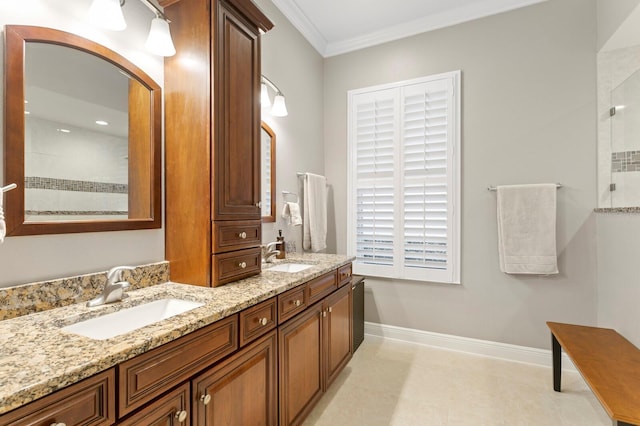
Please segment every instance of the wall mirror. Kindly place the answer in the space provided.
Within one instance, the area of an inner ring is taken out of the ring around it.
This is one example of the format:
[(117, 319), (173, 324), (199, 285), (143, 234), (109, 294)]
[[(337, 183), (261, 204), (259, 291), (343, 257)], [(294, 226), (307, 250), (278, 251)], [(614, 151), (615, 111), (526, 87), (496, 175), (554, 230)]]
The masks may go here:
[(5, 171), (4, 182), (17, 184), (18, 188), (6, 194), (7, 235), (25, 235), (161, 228), (161, 89), (145, 72), (112, 50), (76, 35), (48, 28), (25, 26), (5, 26), (5, 148), (4, 153)]
[(276, 180), (275, 176), (276, 164), (275, 158), (276, 138), (274, 131), (265, 123), (261, 122), (261, 188), (262, 198), (261, 202), (262, 218), (262, 222), (276, 222), (275, 186)]

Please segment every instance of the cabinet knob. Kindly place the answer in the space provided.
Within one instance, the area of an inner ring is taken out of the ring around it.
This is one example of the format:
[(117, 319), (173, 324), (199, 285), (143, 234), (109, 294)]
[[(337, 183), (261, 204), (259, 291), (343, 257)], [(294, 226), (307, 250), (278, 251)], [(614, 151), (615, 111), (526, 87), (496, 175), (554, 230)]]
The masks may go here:
[(182, 411), (178, 411), (175, 416), (175, 417), (179, 423), (183, 423), (187, 418), (188, 414), (187, 411), (183, 410)]
[(247, 235), (246, 232), (242, 231), (244, 232), (239, 233), (238, 236), (238, 237), (242, 239), (246, 239)]
[(51, 426), (66, 426), (66, 424), (62, 422), (58, 422), (60, 423), (52, 423)]
[(298, 307), (303, 303), (299, 300), (295, 300), (294, 304), (295, 304), (296, 307)]
[(242, 261), (244, 262), (240, 262), (238, 265), (239, 267), (243, 269), (246, 268), (247, 265), (246, 262)]
[(259, 208), (263, 207), (262, 206), (262, 205), (261, 201), (258, 202), (254, 204)]
[(203, 395), (202, 395), (200, 399), (204, 405), (208, 405), (209, 404), (211, 400), (211, 396), (207, 394)]
[(259, 323), (263, 326), (267, 325), (268, 321), (269, 320), (265, 317), (264, 317), (260, 319), (259, 318)]
[(326, 311), (322, 311), (322, 316), (325, 317), (327, 316), (327, 312)]
[(328, 310), (329, 313), (333, 312), (332, 311), (332, 307), (329, 307)]

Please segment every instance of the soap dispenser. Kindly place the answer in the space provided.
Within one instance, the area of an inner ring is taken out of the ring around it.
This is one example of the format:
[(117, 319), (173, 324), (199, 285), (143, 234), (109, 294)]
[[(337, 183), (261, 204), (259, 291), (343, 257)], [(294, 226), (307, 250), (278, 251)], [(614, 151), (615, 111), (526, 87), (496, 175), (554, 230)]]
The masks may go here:
[(278, 248), (279, 252), (276, 256), (277, 259), (285, 259), (286, 257), (285, 242), (285, 240), (282, 234), (282, 230), (279, 230), (279, 235), (277, 238), (277, 242), (279, 243), (277, 246), (277, 250)]

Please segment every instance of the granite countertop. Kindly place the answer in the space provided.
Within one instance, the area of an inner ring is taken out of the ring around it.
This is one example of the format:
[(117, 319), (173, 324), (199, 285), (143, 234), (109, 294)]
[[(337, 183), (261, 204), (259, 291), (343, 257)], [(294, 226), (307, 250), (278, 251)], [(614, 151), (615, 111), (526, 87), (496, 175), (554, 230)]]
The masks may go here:
[[(122, 302), (90, 308), (81, 303), (0, 321), (0, 414), (4, 413), (118, 364), (122, 362), (249, 307), (352, 261), (354, 257), (326, 254), (296, 254), (273, 264), (298, 262), (315, 265), (309, 269), (296, 273), (270, 271), (265, 267), (260, 275), (214, 288), (206, 288), (171, 282), (167, 282), (128, 292), (129, 296)], [(105, 340), (95, 340), (60, 330), (61, 327), (83, 320), (147, 302), (165, 298), (174, 298), (202, 302), (204, 306), (122, 335)]]

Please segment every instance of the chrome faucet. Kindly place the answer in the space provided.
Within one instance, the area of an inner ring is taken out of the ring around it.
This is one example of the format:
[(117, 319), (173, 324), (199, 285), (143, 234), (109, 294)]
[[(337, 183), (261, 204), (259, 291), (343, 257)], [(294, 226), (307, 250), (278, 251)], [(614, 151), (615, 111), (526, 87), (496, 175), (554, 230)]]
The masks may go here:
[(281, 252), (278, 250), (274, 250), (273, 247), (275, 247), (281, 243), (279, 242), (272, 242), (265, 245), (261, 246), (262, 250), (263, 261), (266, 263), (272, 263), (273, 261), (273, 257), (279, 254)]
[(128, 296), (123, 291), (130, 286), (130, 283), (126, 281), (122, 281), (122, 271), (127, 270), (134, 270), (134, 267), (126, 266), (117, 266), (110, 269), (107, 274), (107, 281), (102, 293), (93, 299), (87, 302), (87, 307), (93, 307), (97, 306), (122, 300), (124, 298)]

